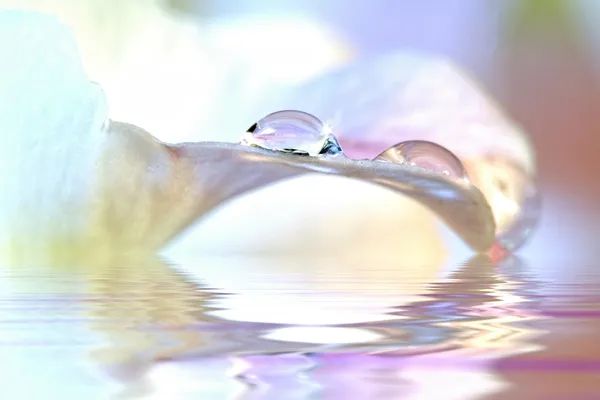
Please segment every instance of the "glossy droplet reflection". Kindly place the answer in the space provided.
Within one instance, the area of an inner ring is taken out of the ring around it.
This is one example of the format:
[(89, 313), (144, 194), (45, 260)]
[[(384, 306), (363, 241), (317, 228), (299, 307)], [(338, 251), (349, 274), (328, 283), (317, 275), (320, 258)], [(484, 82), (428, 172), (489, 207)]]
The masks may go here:
[(269, 114), (250, 127), (241, 140), (242, 144), (283, 152), (313, 156), (325, 154), (340, 154), (342, 150), (337, 140), (327, 125), (313, 115), (301, 111), (291, 110), (285, 110)]
[(468, 179), (466, 170), (460, 160), (451, 152), (445, 148), (437, 144), (430, 142), (417, 140), (415, 141), (408, 141), (400, 143), (388, 149), (375, 158), (375, 160), (384, 161), (413, 166), (442, 173), (458, 179)]
[(505, 157), (494, 157), (490, 156), (466, 161), (469, 173), (461, 161), (452, 152), (437, 144), (426, 141), (406, 141), (398, 144), (381, 153), (375, 160), (397, 163), (440, 172), (452, 177), (469, 181), (481, 191), (490, 205), (496, 224), (496, 243), (506, 250), (515, 251), (525, 243), (537, 225), (541, 212), (541, 201), (535, 179), (522, 168)]

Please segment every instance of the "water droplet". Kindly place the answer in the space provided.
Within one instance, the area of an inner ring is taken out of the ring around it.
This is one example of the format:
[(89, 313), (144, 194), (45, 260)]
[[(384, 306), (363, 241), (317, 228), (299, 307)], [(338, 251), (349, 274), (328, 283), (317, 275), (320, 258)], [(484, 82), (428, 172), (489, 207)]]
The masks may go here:
[(339, 143), (327, 125), (313, 115), (300, 111), (286, 110), (269, 114), (250, 127), (241, 140), (242, 144), (259, 147), (271, 150), (311, 156), (326, 154), (333, 155), (342, 153)]
[(455, 178), (468, 180), (467, 173), (461, 161), (451, 152), (445, 148), (437, 144), (426, 141), (416, 140), (403, 142), (393, 146), (388, 149), (375, 158), (375, 160), (384, 161), (413, 166), (442, 173)]

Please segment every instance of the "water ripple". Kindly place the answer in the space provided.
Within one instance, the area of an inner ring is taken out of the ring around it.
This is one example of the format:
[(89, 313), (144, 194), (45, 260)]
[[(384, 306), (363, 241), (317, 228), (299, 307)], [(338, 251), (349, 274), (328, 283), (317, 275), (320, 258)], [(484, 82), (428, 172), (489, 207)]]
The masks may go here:
[(361, 267), (324, 265), (335, 260), (308, 260), (247, 259), (242, 271), (240, 257), (204, 257), (192, 265), (168, 263), (152, 257), (141, 260), (126, 259), (84, 268), (56, 269), (31, 266), (0, 269), (0, 355), (4, 361), (0, 373), (6, 382), (0, 392), (10, 393), (11, 399), (36, 399), (51, 391), (61, 398), (171, 399), (184, 398), (247, 399), (312, 399), (371, 398), (375, 399), (492, 398), (569, 398), (574, 386), (563, 382), (577, 382), (577, 396), (590, 398), (600, 392), (600, 383), (590, 377), (600, 372), (600, 346), (596, 340), (600, 322), (600, 298), (597, 293), (600, 274), (587, 270), (563, 281), (549, 279), (515, 257), (495, 264), (483, 256), (449, 269), (388, 265)]

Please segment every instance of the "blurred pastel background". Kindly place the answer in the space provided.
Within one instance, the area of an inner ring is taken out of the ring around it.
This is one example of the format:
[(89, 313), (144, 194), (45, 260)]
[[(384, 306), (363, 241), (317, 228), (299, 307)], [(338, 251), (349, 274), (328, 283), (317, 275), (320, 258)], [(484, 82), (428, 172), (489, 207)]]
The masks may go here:
[[(444, 55), (476, 78), (513, 118), (531, 135), (537, 151), (539, 181), (543, 197), (543, 217), (538, 231), (521, 253), (528, 267), (483, 265), (440, 283), (439, 266), (445, 262), (445, 246), (432, 239), (435, 228), (427, 211), (383, 190), (367, 189), (348, 182), (338, 183), (334, 192), (326, 178), (288, 183), (217, 211), (198, 226), (194, 239), (217, 252), (241, 241), (249, 248), (277, 244), (281, 250), (298, 250), (291, 242), (315, 245), (332, 238), (349, 245), (326, 257), (258, 260), (245, 258), (225, 259), (220, 255), (186, 258), (184, 271), (194, 270), (207, 287), (190, 283), (179, 274), (179, 267), (154, 260), (132, 263), (124, 260), (83, 274), (81, 286), (71, 285), (72, 276), (45, 286), (30, 285), (25, 273), (4, 288), (7, 296), (46, 295), (67, 318), (53, 323), (94, 350), (90, 355), (114, 381), (131, 383), (121, 398), (181, 399), (197, 376), (207, 376), (213, 383), (204, 398), (264, 398), (242, 396), (243, 387), (228, 387), (227, 374), (237, 376), (253, 369), (279, 385), (293, 388), (285, 398), (309, 398), (307, 385), (268, 373), (261, 360), (234, 357), (234, 365), (201, 352), (208, 341), (229, 351), (246, 339), (236, 331), (255, 328), (244, 325), (221, 341), (212, 319), (286, 325), (273, 330), (267, 339), (288, 345), (257, 344), (273, 351), (294, 351), (299, 338), (317, 344), (376, 342), (394, 329), (326, 328), (320, 326), (385, 322), (410, 303), (432, 328), (424, 334), (416, 328), (397, 335), (420, 338), (435, 350), (426, 340), (447, 334), (430, 315), (449, 317), (440, 310), (448, 306), (443, 293), (459, 290), (482, 298), (459, 300), (449, 314), (462, 316), (460, 307), (473, 307), (474, 313), (498, 318), (487, 327), (459, 326), (458, 331), (501, 335), (509, 330), (520, 346), (478, 335), (464, 339), (471, 352), (495, 350), (505, 356), (551, 346), (562, 350), (574, 342), (577, 354), (599, 354), (592, 333), (598, 330), (597, 317), (567, 335), (559, 328), (553, 338), (535, 343), (527, 340), (549, 326), (537, 325), (529, 330), (522, 327), (541, 315), (530, 306), (560, 290), (554, 285), (535, 285), (538, 280), (567, 281), (575, 276), (593, 276), (600, 254), (597, 238), (600, 233), (600, 187), (597, 183), (600, 142), (600, 2), (593, 0), (395, 0), (348, 1), (206, 0), (0, 0), (0, 6), (26, 8), (55, 14), (74, 28), (89, 76), (105, 88), (112, 118), (140, 125), (165, 142), (212, 140), (233, 142), (257, 117), (254, 107), (279, 89), (308, 82), (335, 68), (400, 49)], [(410, 398), (464, 398), (496, 393), (508, 384), (485, 370), (482, 358), (448, 375), (424, 362), (374, 362), (365, 354), (352, 359), (365, 370), (350, 371), (343, 361), (321, 357), (323, 385), (336, 379), (374, 374), (366, 365), (376, 364), (381, 378), (427, 383)], [(3, 348), (4, 355), (40, 377), (40, 388), (53, 388), (54, 381), (73, 378), (70, 389), (60, 389), (73, 398), (87, 398), (87, 390), (103, 379), (76, 368), (59, 371), (52, 361), (63, 346), (70, 351), (59, 355), (69, 360), (77, 345), (62, 338), (45, 347), (44, 321), (29, 331), (4, 330), (6, 342), (24, 335), (40, 347)], [(343, 235), (326, 229), (301, 231), (293, 238), (278, 238), (277, 227), (294, 220), (284, 207), (316, 212), (322, 202), (317, 196), (294, 200), (294, 190), (320, 189), (339, 204), (335, 218), (347, 227)], [(210, 358), (208, 364), (150, 364), (156, 358), (188, 357), (195, 352)], [(312, 361), (292, 355), (282, 361), (296, 374), (307, 372)], [(358, 384), (351, 386), (357, 398), (395, 398)], [(272, 211), (273, 227), (256, 225), (259, 217), (246, 214), (251, 207), (260, 216)], [(71, 317), (95, 320), (85, 331), (71, 330)], [(192, 326), (200, 319), (216, 330), (206, 334), (178, 328)], [(547, 393), (525, 384), (519, 395), (541, 398)], [(352, 398), (339, 385), (331, 384), (330, 398)], [(95, 304), (82, 315), (74, 304), (60, 301), (83, 300)], [(550, 387), (561, 396), (570, 384), (564, 376)], [(504, 378), (514, 383), (528, 378), (508, 368)], [(23, 311), (23, 303), (18, 307), (2, 309), (7, 320)], [(398, 234), (394, 220), (419, 228)], [(339, 279), (340, 265), (349, 266), (349, 280)], [(45, 310), (28, 308), (32, 319), (40, 319)], [(133, 312), (118, 301), (134, 298)], [(570, 355), (570, 351), (548, 351), (549, 357)], [(574, 379), (584, 387), (592, 379), (585, 375)], [(168, 338), (151, 329), (169, 326)], [(451, 384), (456, 378), (468, 382), (463, 389)], [(371, 207), (372, 212), (354, 215), (354, 210)], [(394, 368), (404, 368), (400, 377), (393, 374)], [(463, 248), (458, 261), (469, 258)], [(442, 356), (434, 362), (451, 363)]]
[(598, 11), (596, 1), (524, 0), (480, 2), (475, 0), (421, 1), (358, 1), (349, 6), (343, 1), (197, 1), (144, 0), (133, 2), (112, 1), (4, 0), (0, 4), (54, 13), (75, 29), (87, 69), (92, 79), (101, 82), (108, 96), (112, 117), (142, 126), (160, 139), (170, 142), (206, 140), (237, 141), (240, 133), (257, 117), (252, 111), (253, 105), (264, 100), (279, 88), (301, 83), (354, 60), (400, 50), (428, 52), (448, 57), (480, 81), (489, 92), (532, 137), (538, 153), (540, 183), (544, 194), (544, 215), (540, 231), (528, 248), (537, 260), (579, 264), (594, 261), (598, 191), (592, 181), (597, 161), (596, 107), (599, 41), (600, 33), (593, 18)]

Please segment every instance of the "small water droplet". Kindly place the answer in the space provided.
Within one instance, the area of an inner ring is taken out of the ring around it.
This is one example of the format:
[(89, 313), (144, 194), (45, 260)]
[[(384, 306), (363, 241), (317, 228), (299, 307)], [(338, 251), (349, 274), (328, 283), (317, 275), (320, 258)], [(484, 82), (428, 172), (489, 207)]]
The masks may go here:
[(341, 154), (342, 150), (337, 140), (327, 125), (313, 115), (301, 111), (291, 110), (285, 110), (269, 114), (250, 127), (241, 140), (241, 144), (259, 147), (271, 150), (311, 156), (326, 154), (330, 155)]
[(375, 160), (384, 161), (413, 166), (442, 173), (455, 178), (468, 180), (467, 173), (461, 161), (451, 152), (445, 148), (437, 144), (427, 141), (415, 140), (400, 143), (391, 147), (375, 158)]

